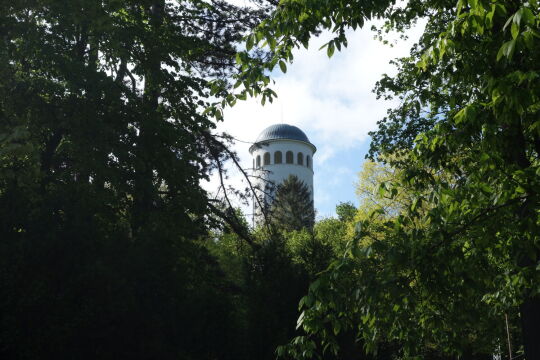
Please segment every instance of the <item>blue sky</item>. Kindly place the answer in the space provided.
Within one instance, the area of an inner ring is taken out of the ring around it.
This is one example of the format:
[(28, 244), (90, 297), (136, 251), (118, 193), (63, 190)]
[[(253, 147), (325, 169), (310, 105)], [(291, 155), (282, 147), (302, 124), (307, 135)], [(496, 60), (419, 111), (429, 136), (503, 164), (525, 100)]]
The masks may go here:
[[(368, 131), (376, 129), (376, 122), (383, 117), (392, 103), (377, 99), (372, 89), (383, 73), (394, 74), (396, 69), (388, 62), (397, 57), (408, 55), (409, 48), (420, 34), (421, 26), (410, 29), (408, 42), (400, 41), (391, 47), (373, 39), (370, 22), (361, 31), (348, 33), (349, 47), (328, 60), (325, 50), (318, 50), (329, 38), (326, 34), (311, 43), (309, 49), (298, 49), (295, 54), (295, 60), (286, 73), (274, 72), (275, 83), (273, 87), (279, 98), (271, 104), (261, 105), (259, 98), (239, 102), (232, 108), (226, 109), (223, 122), (218, 124), (218, 131), (226, 132), (243, 141), (252, 142), (264, 128), (275, 123), (287, 123), (300, 127), (318, 148), (314, 158), (314, 195), (318, 218), (335, 215), (335, 207), (339, 202), (348, 201), (356, 202), (355, 183), (369, 145)], [(245, 168), (251, 167), (251, 159), (248, 151), (249, 145), (240, 141), (235, 147)], [(242, 186), (242, 175), (232, 168), (228, 180), (231, 185)], [(215, 177), (206, 187), (210, 190), (218, 188)]]

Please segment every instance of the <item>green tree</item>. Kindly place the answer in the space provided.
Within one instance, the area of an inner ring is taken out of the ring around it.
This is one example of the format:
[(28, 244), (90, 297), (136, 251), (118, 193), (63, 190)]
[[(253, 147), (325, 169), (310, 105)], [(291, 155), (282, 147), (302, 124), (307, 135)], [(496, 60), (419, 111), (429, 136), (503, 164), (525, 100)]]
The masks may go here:
[(217, 78), (224, 84), (235, 70), (236, 48), (244, 34), (264, 18), (269, 5), (258, 1), (258, 9), (234, 6), (224, 1), (148, 1), (39, 0), (35, 1), (1, 1), (0, 39), (0, 284), (2, 299), (0, 306), (0, 357), (5, 358), (137, 358), (192, 359), (239, 358), (231, 347), (234, 328), (228, 284), (215, 259), (195, 240), (206, 233), (206, 223), (213, 208), (200, 184), (219, 161), (231, 155), (211, 132), (215, 122), (204, 112), (211, 89), (209, 81)]
[[(465, 353), (470, 339), (481, 349), (494, 351), (494, 341), (498, 338), (495, 320), (503, 318), (503, 313), (519, 313), (526, 359), (540, 358), (540, 307), (538, 262), (540, 258), (539, 220), (540, 200), (538, 195), (540, 140), (538, 114), (539, 85), (537, 72), (540, 18), (537, 1), (442, 1), (435, 0), (411, 1), (400, 7), (393, 1), (356, 2), (315, 1), (304, 2), (286, 1), (253, 36), (252, 44), (266, 38), (275, 55), (270, 61), (259, 67), (245, 66), (243, 78), (256, 82), (255, 90), (263, 89), (266, 83), (264, 68), (271, 69), (280, 62), (292, 61), (292, 50), (299, 45), (307, 46), (310, 37), (322, 28), (332, 31), (336, 36), (325, 45), (329, 56), (348, 45), (344, 30), (363, 26), (365, 20), (380, 17), (386, 19), (384, 30), (395, 29), (401, 32), (421, 17), (427, 21), (423, 36), (412, 49), (410, 56), (397, 61), (399, 73), (394, 79), (386, 76), (376, 86), (380, 97), (400, 99), (400, 105), (391, 111), (374, 134), (372, 155), (396, 155), (403, 160), (389, 161), (403, 173), (395, 184), (385, 183), (380, 189), (391, 197), (399, 196), (403, 185), (412, 196), (410, 205), (384, 227), (385, 242), (375, 242), (361, 251), (352, 249), (351, 258), (364, 268), (361, 278), (373, 280), (355, 285), (353, 278), (339, 290), (349, 294), (356, 288), (365, 306), (349, 309), (350, 326), (355, 326), (360, 318), (361, 336), (367, 340), (374, 339), (385, 329), (388, 334), (408, 342), (410, 355), (416, 351), (414, 341), (422, 346), (432, 341), (445, 341), (444, 350), (450, 353)], [(329, 316), (343, 313), (343, 308), (323, 297), (303, 303), (310, 309), (325, 309)], [(331, 337), (305, 316), (303, 321), (306, 331)], [(324, 288), (339, 294), (335, 276), (327, 278)], [(379, 257), (385, 258), (383, 272), (369, 267)], [(456, 333), (464, 329), (470, 330), (471, 338), (462, 343)], [(367, 236), (373, 231), (365, 221), (360, 237)], [(360, 284), (377, 284), (366, 289)], [(417, 299), (412, 309), (410, 299)], [(345, 320), (336, 324), (345, 327)]]
[(339, 220), (345, 222), (352, 220), (357, 210), (353, 203), (351, 202), (340, 202), (336, 207), (336, 213), (338, 217)]
[(270, 206), (270, 221), (276, 228), (288, 231), (307, 229), (312, 229), (315, 221), (315, 215), (311, 191), (306, 184), (301, 181), (295, 176), (291, 175), (280, 184), (276, 188), (274, 197)]
[(249, 354), (248, 359), (275, 359), (275, 350), (278, 346), (286, 343), (290, 338), (296, 334), (297, 305), (309, 285), (309, 279), (305, 270), (298, 264), (293, 261), (291, 255), (287, 250), (285, 237), (280, 234), (276, 234), (262, 238), (261, 245), (246, 262), (244, 272), (246, 284), (244, 296), (246, 300), (245, 305), (247, 329), (248, 334), (244, 346)]

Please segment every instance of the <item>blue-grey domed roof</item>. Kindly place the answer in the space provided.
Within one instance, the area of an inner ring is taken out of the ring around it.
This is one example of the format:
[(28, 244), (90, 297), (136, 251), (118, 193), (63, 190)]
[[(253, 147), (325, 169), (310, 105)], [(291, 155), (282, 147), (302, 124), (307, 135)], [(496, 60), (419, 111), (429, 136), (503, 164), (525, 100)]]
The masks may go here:
[(256, 143), (262, 142), (270, 140), (284, 139), (302, 141), (308, 143), (310, 143), (309, 139), (303, 131), (297, 127), (292, 125), (284, 124), (276, 124), (270, 126), (263, 130), (257, 138), (255, 142)]

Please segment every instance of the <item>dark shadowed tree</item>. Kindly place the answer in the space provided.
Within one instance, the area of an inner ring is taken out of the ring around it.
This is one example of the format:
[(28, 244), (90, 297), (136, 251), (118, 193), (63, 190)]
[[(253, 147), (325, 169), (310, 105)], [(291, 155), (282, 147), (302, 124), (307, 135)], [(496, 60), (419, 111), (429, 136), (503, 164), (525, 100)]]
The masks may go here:
[(315, 216), (311, 191), (309, 189), (306, 184), (293, 175), (291, 175), (277, 186), (274, 198), (270, 207), (270, 222), (279, 229), (289, 231), (305, 229), (312, 229), (314, 224)]
[(257, 0), (257, 7), (238, 7), (221, 0), (197, 1), (134, 0), (0, 1), (0, 19), (0, 239), (0, 357), (5, 359), (66, 358), (109, 358), (212, 359), (237, 358), (231, 345), (234, 331), (227, 284), (215, 260), (195, 239), (205, 233), (211, 205), (199, 182), (208, 176), (217, 159), (227, 158), (226, 151), (210, 133), (216, 124), (204, 112), (212, 78), (227, 84), (229, 75), (236, 71), (236, 48), (243, 35), (263, 18), (268, 6)]

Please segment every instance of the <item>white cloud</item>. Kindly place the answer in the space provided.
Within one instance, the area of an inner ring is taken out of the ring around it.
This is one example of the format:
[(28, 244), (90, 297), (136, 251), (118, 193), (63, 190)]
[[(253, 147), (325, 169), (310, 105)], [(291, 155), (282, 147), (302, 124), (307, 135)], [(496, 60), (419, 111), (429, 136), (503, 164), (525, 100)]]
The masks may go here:
[[(318, 165), (342, 167), (347, 165), (335, 160), (341, 152), (369, 141), (368, 132), (376, 128), (376, 122), (384, 116), (390, 104), (382, 100), (377, 100), (372, 91), (376, 81), (380, 79), (383, 73), (395, 73), (394, 67), (388, 62), (397, 57), (406, 56), (414, 40), (418, 40), (424, 25), (415, 26), (409, 33), (410, 40), (406, 42), (401, 41), (394, 48), (373, 39), (374, 33), (370, 31), (371, 23), (367, 23), (363, 30), (348, 33), (349, 47), (328, 60), (325, 50), (317, 50), (328, 39), (328, 35), (315, 39), (308, 50), (300, 49), (295, 52), (295, 59), (293, 64), (288, 65), (288, 73), (275, 76), (276, 84), (274, 88), (278, 94), (278, 99), (273, 103), (262, 106), (257, 98), (239, 102), (232, 108), (226, 109), (223, 122), (218, 124), (218, 131), (224, 131), (243, 141), (253, 141), (264, 128), (275, 123), (284, 122), (301, 127), (318, 149), (314, 162)], [(251, 167), (251, 159), (248, 151), (249, 145), (244, 143), (237, 143), (235, 149), (239, 155), (243, 166)], [(316, 197), (316, 201), (331, 201), (331, 194), (327, 192)], [(358, 171), (358, 163), (350, 164), (352, 173)], [(319, 184), (326, 179), (318, 179), (316, 174), (315, 183)], [(239, 181), (236, 176), (230, 181)]]

